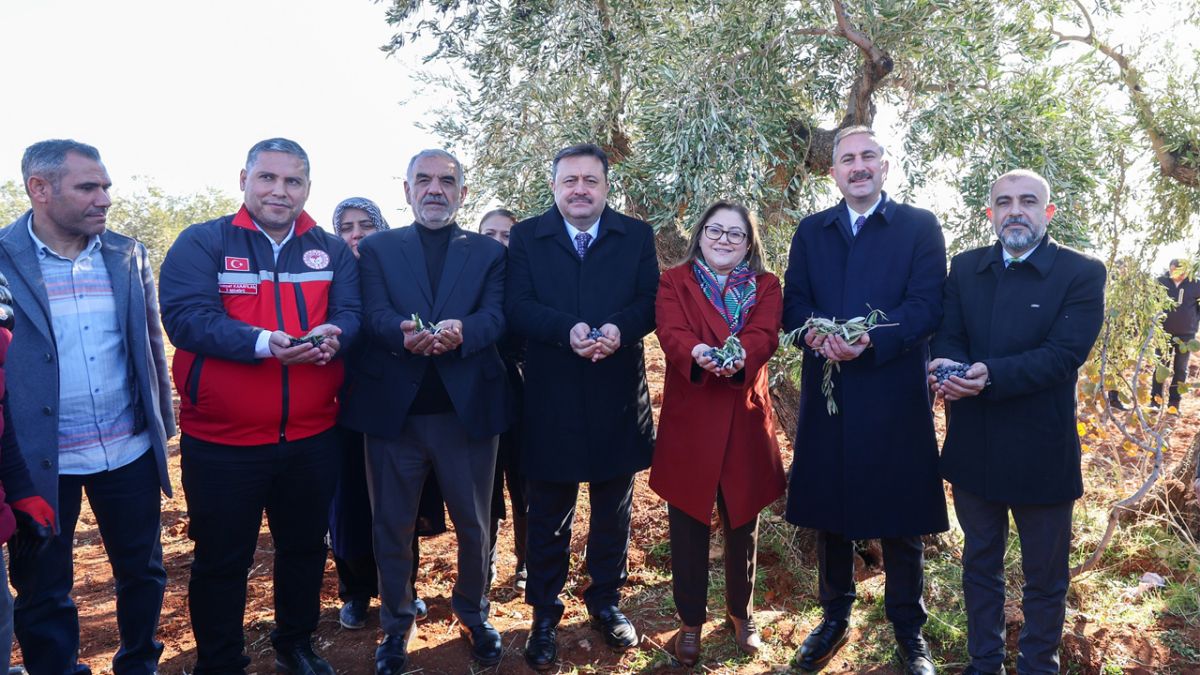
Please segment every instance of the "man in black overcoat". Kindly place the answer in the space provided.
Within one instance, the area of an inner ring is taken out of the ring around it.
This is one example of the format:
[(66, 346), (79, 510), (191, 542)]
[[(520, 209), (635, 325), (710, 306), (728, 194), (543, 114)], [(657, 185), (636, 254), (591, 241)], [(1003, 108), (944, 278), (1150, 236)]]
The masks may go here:
[[(1061, 245), (1045, 233), (1054, 210), (1046, 181), (1033, 171), (1017, 170), (1004, 174), (992, 185), (988, 213), (999, 242), (954, 256), (945, 290), (944, 320), (932, 344), (929, 385), (947, 400), (948, 427), (941, 460), (942, 475), (952, 484), (957, 518), (964, 532), (963, 585), (968, 621), (969, 674), (1005, 673), (1005, 583), (1003, 567), (1010, 511), (1021, 539), (1024, 623), (1019, 640), (1018, 673), (1059, 673), (1058, 651), (1065, 614), (1073, 503), (1083, 492), (1076, 418), (1076, 374), (1086, 360), (1103, 322), (1105, 269), (1100, 261)], [(939, 384), (934, 372), (939, 366), (970, 364), (964, 376), (952, 376)]]
[[(379, 571), (380, 623), (385, 635), (376, 652), (376, 675), (398, 675), (409, 670), (405, 640), (416, 619), (411, 573), (414, 562), (412, 543), (425, 479), (433, 471), (453, 523), (458, 549), (458, 574), (450, 604), (476, 661), (487, 667), (498, 663), (503, 653), (500, 635), (488, 621), (489, 521), (498, 437), (508, 426), (508, 388), (497, 342), (504, 335), (503, 292), (505, 269), (505, 247), (489, 238), (461, 228), (454, 217), (467, 191), (458, 159), (443, 150), (424, 150), (411, 159), (404, 188), (415, 217), (412, 226), (376, 233), (359, 244), (364, 313), (370, 337), (342, 405), (341, 424), (366, 434), (366, 453), (372, 509), (374, 550)], [(414, 315), (435, 329), (423, 330)]]
[[(926, 370), (928, 340), (940, 321), (946, 262), (943, 234), (933, 213), (896, 202), (881, 190), (889, 168), (882, 147), (868, 127), (847, 127), (835, 139), (831, 173), (844, 200), (834, 207), (802, 219), (793, 238), (784, 283), (784, 330), (797, 330), (809, 317), (844, 320), (878, 309), (886, 313), (885, 324), (851, 345), (838, 335), (826, 338), (809, 329), (803, 338), (805, 348), (798, 429), (786, 516), (791, 523), (818, 530), (819, 593), (824, 619), (801, 644), (796, 665), (810, 671), (823, 667), (846, 641), (855, 592), (853, 540), (881, 538), (886, 576), (885, 608), (908, 672), (933, 673), (933, 665), (920, 631), (927, 617), (923, 601), (923, 535), (948, 529)], [(841, 366), (832, 376), (838, 412), (830, 415), (822, 389), (822, 369), (827, 359)]]
[(579, 483), (589, 483), (590, 516), (586, 564), (592, 582), (583, 594), (592, 622), (610, 646), (621, 650), (638, 644), (637, 631), (617, 607), (625, 580), (634, 474), (650, 465), (653, 439), (651, 408), (644, 367), (642, 338), (654, 329), (654, 305), (659, 275), (652, 229), (647, 224), (606, 207), (608, 158), (599, 146), (584, 144), (564, 148), (554, 158), (551, 181), (556, 204), (543, 214), (517, 224), (511, 231), (505, 308), (510, 330), (527, 341), (521, 463), (528, 480), (527, 603), (533, 607), (533, 623), (526, 647), (526, 661), (537, 670), (551, 668), (556, 660), (556, 627), (565, 608), (559, 596), (567, 578), (572, 524)]

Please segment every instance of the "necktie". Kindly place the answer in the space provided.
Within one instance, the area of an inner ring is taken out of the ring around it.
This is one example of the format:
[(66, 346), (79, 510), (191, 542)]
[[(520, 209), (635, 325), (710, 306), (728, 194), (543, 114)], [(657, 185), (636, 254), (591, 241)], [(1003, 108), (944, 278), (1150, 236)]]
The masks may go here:
[(852, 235), (856, 236), (865, 223), (866, 217), (862, 215), (859, 215), (852, 225)]
[(577, 253), (582, 260), (585, 257), (592, 235), (586, 232), (581, 232), (576, 234), (574, 239)]

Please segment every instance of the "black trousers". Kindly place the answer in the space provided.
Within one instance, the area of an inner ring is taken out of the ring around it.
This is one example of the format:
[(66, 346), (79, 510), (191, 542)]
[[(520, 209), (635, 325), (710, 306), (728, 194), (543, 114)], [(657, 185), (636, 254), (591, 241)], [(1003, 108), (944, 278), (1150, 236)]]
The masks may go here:
[[(709, 562), (710, 523), (699, 521), (674, 506), (668, 506), (670, 538), (673, 596), (682, 623), (689, 626), (701, 626), (706, 620), (706, 610)], [(717, 507), (723, 530), (727, 612), (736, 618), (748, 619), (752, 611), (758, 532), (758, 517), (738, 528), (731, 528), (723, 495), (718, 490)]]
[[(885, 572), (885, 612), (897, 637), (912, 637), (918, 635), (928, 616), (923, 599), (923, 540), (919, 537), (881, 538)], [(826, 619), (848, 620), (856, 595), (854, 577), (854, 542), (836, 533), (822, 531), (818, 533), (817, 544), (819, 571), (819, 597)]]
[(320, 609), (320, 594), (326, 554), (325, 536), (331, 499), (338, 479), (339, 456), (332, 430), (308, 438), (258, 446), (231, 446), (207, 442), (184, 434), (181, 439), (182, 480), (190, 519), (189, 536), (195, 544), (188, 595), (191, 622), (197, 645), (196, 673), (242, 673), (251, 660), (243, 654), (247, 576), (253, 562), (264, 510), (274, 543), (274, 595), (276, 626), (270, 637), (277, 651), (309, 640), (317, 627)]
[(1003, 565), (1009, 530), (1009, 515), (1011, 511), (1020, 538), (1025, 581), (1022, 591), (1022, 608), (1025, 620), (1019, 639), (1018, 673), (1059, 673), (1058, 653), (1065, 618), (1066, 598), (1069, 582), (1069, 559), (1073, 502), (1048, 505), (1012, 505), (987, 500), (955, 487), (953, 494), (957, 518), (964, 532), (963, 565), (963, 589), (968, 618), (968, 651), (973, 666), (985, 672), (997, 672), (1005, 659), (1005, 583)]
[[(532, 606), (536, 617), (561, 618), (565, 606), (559, 596), (567, 579), (571, 536), (579, 484), (531, 480), (527, 483), (529, 504), (526, 602)], [(589, 483), (590, 513), (585, 566), (592, 580), (584, 594), (585, 603), (591, 613), (619, 604), (621, 590), (627, 578), (627, 561), (634, 474), (626, 474), (605, 481)]]
[(113, 661), (112, 671), (118, 675), (156, 673), (163, 645), (155, 637), (167, 578), (163, 565), (160, 532), (161, 487), (154, 450), (149, 450), (136, 461), (114, 470), (84, 475), (60, 475), (58, 507), (60, 531), (35, 560), (12, 560), (10, 577), (17, 594), (14, 609), (15, 634), (21, 646), (24, 666), (33, 675), (44, 673), (82, 675), (92, 671), (78, 662), (80, 631), (77, 607), (71, 597), (73, 581), (73, 546), (83, 492), (87, 494), (114, 577), (116, 596), (116, 621), (121, 643)]
[[(1182, 396), (1181, 386), (1187, 381), (1190, 352), (1181, 350), (1179, 345), (1172, 341), (1172, 357), (1171, 361), (1172, 375), (1169, 390), (1168, 404), (1178, 404)], [(1152, 396), (1161, 398), (1163, 390), (1163, 382), (1159, 382), (1155, 377), (1151, 389)], [(1196, 337), (1193, 333), (1185, 335), (1172, 335), (1171, 337), (1186, 343)], [(1166, 360), (1163, 354), (1159, 352), (1158, 357), (1166, 365)]]
[[(490, 570), (494, 570), (496, 566), (499, 525), (505, 514), (504, 501), (504, 486), (507, 482), (514, 538), (514, 553), (518, 569), (525, 565), (527, 541), (527, 527), (528, 503), (524, 478), (515, 463), (505, 463), (498, 460), (495, 475), (490, 517), (489, 542), (489, 556)], [(505, 435), (501, 435), (501, 448), (505, 441)], [(491, 584), (491, 575), (493, 571), (489, 571), (489, 587)]]

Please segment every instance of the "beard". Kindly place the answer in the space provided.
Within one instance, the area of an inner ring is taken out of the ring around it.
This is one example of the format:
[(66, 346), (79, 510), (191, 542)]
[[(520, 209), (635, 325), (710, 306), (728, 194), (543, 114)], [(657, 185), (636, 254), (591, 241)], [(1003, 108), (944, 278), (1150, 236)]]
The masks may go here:
[[(1032, 248), (1041, 238), (1044, 232), (1038, 232), (1036, 227), (1025, 219), (1014, 219), (1006, 222), (998, 236), (1004, 247), (1011, 252), (1023, 252)], [(1010, 227), (1017, 224), (1024, 227)]]

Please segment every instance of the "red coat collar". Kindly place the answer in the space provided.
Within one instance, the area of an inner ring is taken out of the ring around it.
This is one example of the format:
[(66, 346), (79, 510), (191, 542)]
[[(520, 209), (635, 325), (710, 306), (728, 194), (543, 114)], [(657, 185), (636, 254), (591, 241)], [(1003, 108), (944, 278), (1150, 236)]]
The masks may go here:
[[(255, 224), (244, 203), (234, 217), (232, 222), (235, 226), (253, 230), (259, 229)], [(296, 220), (295, 227), (294, 236), (300, 236), (316, 226), (315, 220), (308, 215), (305, 211), (301, 211)]]

